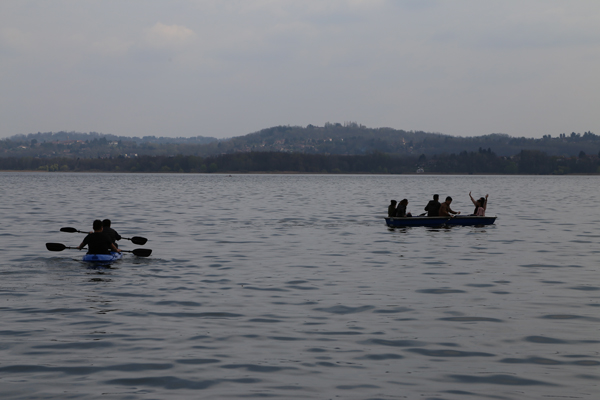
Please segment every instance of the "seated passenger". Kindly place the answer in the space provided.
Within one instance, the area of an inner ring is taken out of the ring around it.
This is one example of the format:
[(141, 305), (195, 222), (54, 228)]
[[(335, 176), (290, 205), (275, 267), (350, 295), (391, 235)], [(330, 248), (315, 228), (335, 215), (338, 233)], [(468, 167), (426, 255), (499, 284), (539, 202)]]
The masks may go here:
[(94, 220), (93, 224), (93, 228), (94, 232), (87, 235), (82, 242), (77, 248), (80, 250), (85, 246), (88, 245), (88, 250), (87, 254), (110, 254), (111, 250), (115, 252), (121, 252), (111, 241), (110, 237), (103, 232), (103, 225), (101, 220)]
[(441, 204), (439, 211), (439, 216), (444, 216), (448, 217), (453, 216), (450, 214), (460, 214), (460, 212), (456, 212), (451, 209), (450, 206), (452, 199), (449, 195), (445, 202)]
[(388, 207), (388, 217), (394, 217), (396, 213), (396, 204), (397, 204), (396, 200), (391, 200), (391, 202), (389, 206)]
[(427, 215), (428, 217), (437, 216), (439, 215), (440, 202), (439, 201), (439, 197), (438, 193), (433, 195), (433, 200), (429, 201), (424, 210), (427, 211)]
[(120, 240), (122, 239), (121, 235), (118, 234), (117, 231), (112, 228), (111, 227), (111, 221), (110, 219), (106, 219), (102, 221), (103, 227), (103, 232), (109, 236), (111, 240), (112, 243), (116, 246), (117, 246), (116, 241)]
[(402, 199), (404, 200), (401, 200), (396, 209), (396, 217), (412, 217), (412, 214), (406, 212), (408, 201), (407, 199)]

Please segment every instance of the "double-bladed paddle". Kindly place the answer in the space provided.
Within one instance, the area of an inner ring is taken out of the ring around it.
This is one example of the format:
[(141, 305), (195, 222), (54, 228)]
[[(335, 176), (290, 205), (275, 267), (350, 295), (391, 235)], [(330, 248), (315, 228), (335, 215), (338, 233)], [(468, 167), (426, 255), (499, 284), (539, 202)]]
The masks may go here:
[(66, 249), (79, 249), (76, 247), (72, 247), (66, 246), (60, 243), (46, 243), (46, 248), (50, 251), (54, 251), (58, 252), (62, 251)]
[[(133, 243), (139, 245), (144, 245), (148, 240), (147, 238), (136, 236), (135, 236), (131, 238), (120, 237), (123, 239), (129, 240)], [(75, 233), (75, 232), (87, 234), (90, 232), (81, 231), (76, 229), (72, 227), (64, 227), (59, 230), (62, 232)]]
[(139, 245), (144, 245), (148, 240), (147, 238), (136, 236), (135, 236), (131, 238), (120, 237), (123, 239), (129, 240), (133, 243)]
[(135, 255), (139, 257), (147, 257), (151, 255), (152, 251), (151, 249), (136, 249), (132, 250), (121, 250), (121, 252), (133, 253)]
[[(62, 251), (66, 249), (79, 249), (76, 247), (70, 247), (60, 243), (46, 243), (46, 248), (50, 251), (54, 251), (58, 252)], [(132, 250), (121, 250), (121, 252), (133, 253), (135, 255), (139, 257), (147, 257), (151, 255), (152, 251), (151, 249), (136, 249)]]

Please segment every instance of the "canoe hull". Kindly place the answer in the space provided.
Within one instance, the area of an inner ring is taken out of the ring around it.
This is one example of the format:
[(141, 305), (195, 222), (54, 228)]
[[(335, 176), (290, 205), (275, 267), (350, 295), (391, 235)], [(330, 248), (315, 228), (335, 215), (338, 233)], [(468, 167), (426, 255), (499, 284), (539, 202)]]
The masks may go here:
[(461, 216), (449, 217), (399, 217), (385, 218), (388, 227), (401, 227), (424, 226), (434, 227), (445, 226), (478, 226), (495, 224), (494, 223), (497, 217)]
[(122, 254), (117, 252), (112, 252), (109, 254), (87, 254), (83, 257), (83, 261), (92, 263), (97, 264), (109, 264), (114, 262), (122, 258)]

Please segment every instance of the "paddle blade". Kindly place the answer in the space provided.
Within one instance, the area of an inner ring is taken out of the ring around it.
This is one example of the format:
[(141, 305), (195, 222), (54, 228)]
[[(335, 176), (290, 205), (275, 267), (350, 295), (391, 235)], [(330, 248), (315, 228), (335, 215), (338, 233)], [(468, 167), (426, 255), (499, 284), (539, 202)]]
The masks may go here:
[(139, 245), (144, 245), (148, 240), (147, 238), (135, 236), (130, 239), (132, 242), (133, 243)]
[(57, 252), (62, 251), (67, 248), (65, 245), (58, 243), (46, 243), (46, 248), (50, 251), (55, 251)]
[(61, 232), (65, 232), (72, 233), (78, 232), (78, 230), (72, 227), (64, 227), (60, 229)]
[(131, 252), (135, 255), (139, 257), (147, 257), (151, 255), (152, 251), (151, 249), (135, 249)]

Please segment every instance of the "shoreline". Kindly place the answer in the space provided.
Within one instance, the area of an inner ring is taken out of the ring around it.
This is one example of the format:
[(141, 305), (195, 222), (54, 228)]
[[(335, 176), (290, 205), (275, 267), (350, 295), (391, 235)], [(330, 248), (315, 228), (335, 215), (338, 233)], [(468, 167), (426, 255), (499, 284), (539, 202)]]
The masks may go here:
[(29, 170), (0, 170), (0, 173), (8, 172), (13, 173), (31, 173), (74, 174), (83, 173), (106, 174), (161, 174), (168, 175), (172, 174), (185, 175), (332, 175), (343, 176), (362, 175), (385, 176), (552, 176), (556, 177), (561, 176), (600, 176), (600, 173), (577, 173), (555, 174), (521, 174), (517, 173), (513, 174), (493, 173), (404, 173), (400, 174), (368, 172), (350, 173), (346, 173), (342, 172), (336, 173), (284, 171), (264, 171), (242, 172), (238, 171), (222, 172), (181, 172), (165, 171), (143, 172), (119, 171), (99, 171), (95, 170), (83, 171), (51, 171)]

